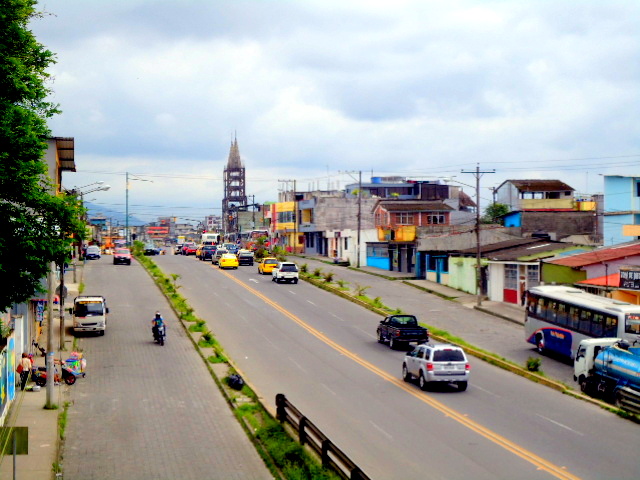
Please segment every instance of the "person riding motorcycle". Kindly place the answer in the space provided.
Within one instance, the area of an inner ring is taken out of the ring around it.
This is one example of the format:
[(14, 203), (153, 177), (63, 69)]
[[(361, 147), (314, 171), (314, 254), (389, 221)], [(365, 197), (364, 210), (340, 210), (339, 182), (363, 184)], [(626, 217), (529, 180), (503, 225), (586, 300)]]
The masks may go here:
[(157, 312), (156, 311), (155, 316), (152, 320), (152, 329), (153, 337), (156, 341), (158, 338), (158, 327), (162, 326), (164, 325), (164, 321), (160, 313), (161, 312)]

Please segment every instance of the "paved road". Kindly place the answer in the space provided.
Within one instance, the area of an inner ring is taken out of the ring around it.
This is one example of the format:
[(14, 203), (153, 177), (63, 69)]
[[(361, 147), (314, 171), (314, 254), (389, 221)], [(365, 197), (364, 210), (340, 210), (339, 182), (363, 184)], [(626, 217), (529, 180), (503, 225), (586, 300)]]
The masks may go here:
[[(66, 447), (64, 455), (64, 476), (66, 480), (119, 479), (127, 480), (144, 479), (267, 479), (272, 477), (227, 405), (193, 346), (148, 275), (136, 262), (130, 266), (113, 266), (109, 256), (86, 263), (84, 278), (86, 285), (85, 294), (102, 294), (108, 299), (110, 311), (106, 336), (80, 336), (79, 345), (88, 361), (88, 375), (72, 387), (73, 406), (69, 409)], [(164, 347), (154, 344), (151, 338), (150, 321), (156, 309), (160, 309), (168, 323), (168, 339)]]
[[(633, 447), (640, 439), (636, 426), (599, 409), (476, 360), (472, 360), (472, 377), (468, 391), (462, 394), (444, 391), (424, 393), (399, 379), (402, 353), (375, 343), (375, 327), (379, 316), (303, 282), (297, 285), (277, 285), (255, 272), (255, 267), (243, 267), (225, 274), (192, 258), (168, 256), (156, 259), (164, 271), (181, 274), (181, 291), (213, 330), (231, 357), (240, 367), (267, 403), (272, 403), (275, 393), (284, 393), (373, 478), (408, 478), (427, 475), (433, 478), (567, 478), (566, 471), (584, 478), (636, 478), (640, 473)], [(598, 455), (593, 455), (592, 431), (598, 431)], [(458, 317), (469, 310), (458, 305)], [(531, 464), (525, 458), (540, 458)], [(423, 307), (435, 308), (427, 301)]]

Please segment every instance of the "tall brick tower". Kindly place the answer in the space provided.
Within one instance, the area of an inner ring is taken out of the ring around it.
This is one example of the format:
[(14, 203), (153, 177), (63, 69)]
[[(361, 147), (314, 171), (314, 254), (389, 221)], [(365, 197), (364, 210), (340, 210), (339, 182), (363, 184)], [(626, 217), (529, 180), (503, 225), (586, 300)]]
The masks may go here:
[(246, 210), (247, 202), (247, 198), (245, 188), (245, 170), (240, 156), (237, 139), (235, 138), (231, 145), (227, 164), (224, 170), (224, 197), (222, 203), (222, 209), (223, 227), (225, 234), (229, 234), (238, 233), (238, 224), (237, 217), (238, 207), (244, 207)]

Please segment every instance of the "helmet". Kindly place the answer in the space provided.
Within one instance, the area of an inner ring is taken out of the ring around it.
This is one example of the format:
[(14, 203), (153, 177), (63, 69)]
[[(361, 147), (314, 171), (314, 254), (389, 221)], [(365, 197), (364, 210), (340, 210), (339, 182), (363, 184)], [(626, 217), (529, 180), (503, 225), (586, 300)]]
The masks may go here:
[(160, 318), (161, 316), (160, 312), (156, 312), (155, 314), (155, 318)]

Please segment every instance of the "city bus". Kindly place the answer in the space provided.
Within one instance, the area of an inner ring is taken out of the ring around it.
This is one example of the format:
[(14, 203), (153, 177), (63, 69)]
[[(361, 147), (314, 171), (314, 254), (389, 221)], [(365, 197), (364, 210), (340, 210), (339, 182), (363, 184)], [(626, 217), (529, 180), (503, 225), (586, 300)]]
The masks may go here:
[(201, 237), (201, 242), (199, 242), (203, 245), (215, 245), (219, 243), (220, 241), (220, 234), (216, 233), (203, 233)]
[(581, 340), (588, 338), (612, 337), (625, 339), (632, 343), (640, 343), (640, 306), (592, 294), (570, 286), (546, 285), (533, 287), (527, 292), (525, 326), (525, 338), (527, 342), (535, 345), (539, 352), (553, 352), (572, 358), (576, 351)]

